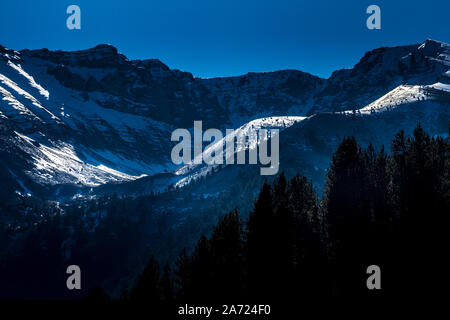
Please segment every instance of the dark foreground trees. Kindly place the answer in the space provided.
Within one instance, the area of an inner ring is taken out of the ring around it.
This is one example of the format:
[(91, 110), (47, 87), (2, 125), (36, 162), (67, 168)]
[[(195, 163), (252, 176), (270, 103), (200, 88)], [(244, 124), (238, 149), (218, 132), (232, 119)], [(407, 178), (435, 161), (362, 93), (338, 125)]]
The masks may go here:
[[(247, 221), (242, 221), (237, 209), (223, 217), (209, 239), (201, 237), (192, 255), (181, 253), (172, 273), (166, 265), (162, 277), (156, 261), (153, 258), (128, 296), (131, 300), (146, 300), (159, 305), (172, 306), (184, 303), (263, 303), (321, 301), (338, 298), (362, 299), (369, 298), (397, 299), (425, 295), (429, 297), (438, 294), (438, 288), (445, 285), (448, 264), (446, 257), (448, 250), (448, 217), (450, 210), (450, 146), (448, 138), (430, 138), (418, 125), (412, 137), (407, 137), (401, 132), (394, 137), (390, 155), (383, 149), (376, 151), (371, 145), (364, 149), (352, 138), (345, 138), (333, 156), (328, 173), (323, 195), (320, 202), (311, 183), (306, 178), (297, 176), (289, 180), (282, 173), (272, 185), (264, 184)], [(381, 290), (369, 290), (366, 285), (367, 269), (372, 264), (381, 268)]]

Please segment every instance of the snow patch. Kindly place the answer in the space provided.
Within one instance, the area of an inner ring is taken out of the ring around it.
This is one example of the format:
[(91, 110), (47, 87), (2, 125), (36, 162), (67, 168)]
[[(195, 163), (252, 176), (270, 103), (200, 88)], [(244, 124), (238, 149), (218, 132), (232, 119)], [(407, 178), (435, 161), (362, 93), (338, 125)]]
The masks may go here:
[(445, 84), (438, 82), (434, 84), (429, 86), (430, 87), (440, 90), (441, 90), (445, 91), (450, 92), (450, 84)]
[(416, 86), (404, 85), (400, 85), (380, 98), (376, 100), (368, 105), (360, 109), (354, 111), (352, 110), (347, 110), (340, 113), (347, 114), (352, 114), (356, 112), (359, 114), (370, 114), (390, 110), (399, 106), (406, 103), (409, 103), (421, 100), (426, 100), (430, 97), (424, 92), (424, 86), (414, 85)]
[(48, 101), (49, 99), (49, 91), (45, 90), (42, 86), (37, 83), (33, 77), (23, 70), (19, 63), (18, 66), (10, 61), (8, 61), (8, 65), (14, 69), (18, 72), (23, 76), (28, 79), (30, 85), (38, 90), (40, 94), (46, 98)]

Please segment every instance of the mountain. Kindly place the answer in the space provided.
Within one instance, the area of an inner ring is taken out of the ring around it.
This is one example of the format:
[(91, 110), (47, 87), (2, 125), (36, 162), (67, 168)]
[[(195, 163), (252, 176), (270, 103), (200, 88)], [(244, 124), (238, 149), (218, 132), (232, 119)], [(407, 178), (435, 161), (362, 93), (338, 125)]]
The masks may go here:
[(348, 134), (358, 135), (361, 140), (382, 145), (394, 130), (413, 128), (420, 119), (434, 135), (448, 133), (448, 95), (450, 79), (450, 45), (432, 40), (427, 40), (421, 44), (377, 49), (368, 52), (353, 68), (335, 71), (330, 78), (324, 79), (296, 70), (255, 73), (234, 77), (204, 79), (193, 77), (190, 73), (171, 69), (157, 59), (129, 60), (111, 45), (99, 45), (91, 49), (76, 51), (23, 50), (19, 52), (0, 46), (0, 127), (1, 131), (0, 158), (6, 189), (11, 197), (33, 195), (50, 199), (63, 199), (78, 194), (101, 194), (117, 192), (126, 195), (136, 195), (162, 191), (171, 186), (181, 186), (211, 172), (212, 168), (204, 165), (175, 166), (170, 159), (170, 151), (174, 143), (170, 141), (171, 132), (177, 128), (192, 128), (194, 120), (203, 120), (203, 128), (234, 128), (238, 131), (274, 127), (284, 130), (280, 135), (281, 153), (287, 148), (286, 160), (281, 159), (281, 168), (299, 167), (320, 183), (324, 173), (319, 174), (340, 138)]

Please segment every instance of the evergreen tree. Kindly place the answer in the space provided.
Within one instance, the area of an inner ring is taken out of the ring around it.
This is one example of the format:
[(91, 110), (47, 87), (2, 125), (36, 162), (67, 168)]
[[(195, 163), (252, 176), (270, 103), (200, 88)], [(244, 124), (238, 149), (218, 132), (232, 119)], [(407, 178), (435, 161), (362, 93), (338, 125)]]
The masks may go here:
[(326, 180), (323, 203), (325, 209), (328, 228), (332, 249), (331, 253), (332, 267), (337, 293), (342, 296), (349, 295), (356, 292), (365, 292), (365, 283), (360, 280), (364, 278), (366, 267), (371, 264), (368, 259), (367, 254), (371, 220), (369, 204), (367, 200), (368, 183), (367, 176), (368, 172), (366, 155), (353, 137), (344, 139), (333, 156)]
[(160, 282), (160, 271), (158, 262), (152, 256), (143, 271), (141, 275), (140, 275), (136, 284), (132, 289), (130, 295), (131, 300), (139, 302), (144, 302), (150, 306), (159, 306), (160, 304), (161, 293)]
[(180, 301), (187, 301), (188, 296), (186, 295), (188, 294), (187, 290), (189, 286), (190, 281), (191, 265), (191, 261), (187, 254), (186, 248), (184, 248), (182, 252), (178, 257), (175, 263), (176, 268), (174, 272), (175, 277), (174, 282), (174, 286), (176, 294), (176, 298)]
[(164, 305), (166, 309), (172, 308), (173, 307), (175, 302), (173, 281), (171, 275), (171, 269), (168, 263), (164, 266), (163, 272), (160, 283), (162, 299)]
[(273, 260), (276, 254), (275, 237), (274, 231), (275, 219), (273, 208), (272, 193), (272, 189), (269, 184), (265, 183), (264, 184), (254, 206), (254, 210), (250, 213), (247, 225), (247, 259), (248, 277), (249, 295), (255, 299), (255, 300), (275, 296), (276, 292), (277, 274), (274, 269), (277, 262)]
[(239, 298), (243, 296), (244, 285), (243, 272), (244, 261), (243, 256), (243, 236), (242, 225), (239, 213), (237, 209), (225, 215), (214, 229), (213, 233), (209, 241), (211, 253), (211, 264), (213, 291), (213, 295), (217, 301), (228, 301), (231, 297), (235, 301), (239, 301)]

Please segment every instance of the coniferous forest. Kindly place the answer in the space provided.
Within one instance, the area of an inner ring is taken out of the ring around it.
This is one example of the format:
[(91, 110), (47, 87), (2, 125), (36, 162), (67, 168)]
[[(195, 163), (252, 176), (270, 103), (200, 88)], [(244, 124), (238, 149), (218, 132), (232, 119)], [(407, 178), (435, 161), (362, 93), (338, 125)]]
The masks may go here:
[[(294, 306), (307, 301), (327, 301), (331, 299), (350, 299), (347, 301), (398, 301), (427, 293), (427, 297), (439, 297), (447, 274), (448, 219), (450, 204), (450, 146), (448, 138), (429, 137), (419, 125), (410, 138), (399, 132), (393, 140), (390, 151), (376, 150), (371, 146), (363, 149), (354, 138), (344, 138), (332, 158), (321, 200), (311, 184), (305, 177), (295, 176), (288, 180), (282, 173), (273, 184), (264, 183), (248, 218), (244, 220), (237, 209), (225, 215), (215, 227), (211, 236), (200, 238), (192, 254), (187, 254), (185, 249), (173, 265), (160, 265), (152, 256), (133, 287), (124, 289), (120, 300), (144, 302), (154, 308), (169, 309), (187, 303), (219, 304), (230, 303), (268, 303)], [(371, 265), (378, 265), (381, 271), (381, 290), (369, 290), (365, 282), (369, 276), (366, 269)], [(90, 293), (89, 299), (108, 298), (98, 289)]]

